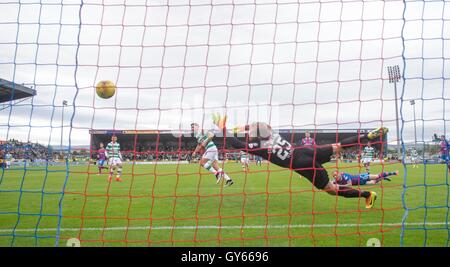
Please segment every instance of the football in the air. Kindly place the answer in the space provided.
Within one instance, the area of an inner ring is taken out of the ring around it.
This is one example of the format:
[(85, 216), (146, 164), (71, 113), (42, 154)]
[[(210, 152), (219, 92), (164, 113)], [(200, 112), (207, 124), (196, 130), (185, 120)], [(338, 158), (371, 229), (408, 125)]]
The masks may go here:
[(98, 82), (96, 86), (96, 92), (99, 97), (106, 99), (111, 98), (115, 93), (116, 89), (116, 85), (111, 81), (107, 80), (103, 80), (103, 81)]

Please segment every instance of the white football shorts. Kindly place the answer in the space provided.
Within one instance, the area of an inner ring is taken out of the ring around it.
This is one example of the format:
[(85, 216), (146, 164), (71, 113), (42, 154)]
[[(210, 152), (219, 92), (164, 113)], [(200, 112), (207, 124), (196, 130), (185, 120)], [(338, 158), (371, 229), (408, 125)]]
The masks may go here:
[(202, 158), (206, 158), (211, 161), (217, 161), (218, 159), (218, 152), (217, 147), (213, 146), (213, 147), (208, 148), (204, 153), (202, 157)]
[(122, 164), (122, 162), (120, 158), (109, 158), (108, 163), (110, 166), (114, 166), (120, 164)]

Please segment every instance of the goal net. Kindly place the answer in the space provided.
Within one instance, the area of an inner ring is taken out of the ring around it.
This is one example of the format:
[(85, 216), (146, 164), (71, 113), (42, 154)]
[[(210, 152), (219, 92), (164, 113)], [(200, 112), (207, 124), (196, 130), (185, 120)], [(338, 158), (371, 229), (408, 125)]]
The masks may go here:
[[(0, 87), (0, 164), (0, 246), (392, 246), (448, 246), (449, 182), (448, 152), (444, 142), (448, 137), (450, 85), (450, 27), (450, 2), (446, 1), (274, 0), (157, 0), (153, 1), (97, 0), (29, 0), (0, 2), (0, 79), (11, 82)], [(258, 158), (248, 146), (253, 145), (246, 135), (223, 134), (214, 123), (213, 114), (227, 115), (227, 129), (259, 122), (269, 123), (275, 135), (285, 140), (277, 147), (268, 147), (292, 158), (290, 166), (280, 167), (270, 158)], [(390, 130), (372, 141), (370, 150), (364, 137), (346, 145), (340, 154), (333, 153), (320, 167), (313, 156), (309, 176), (297, 173), (293, 151), (310, 150), (316, 155), (320, 149), (358, 135), (365, 135), (379, 126)], [(308, 180), (327, 178), (333, 184), (335, 170), (360, 180), (347, 188), (374, 193), (367, 197), (346, 198), (329, 194)], [(111, 81), (116, 87), (112, 98), (101, 98), (95, 87), (101, 81)], [(214, 129), (215, 137), (194, 153), (201, 138), (191, 131), (197, 122), (199, 133)], [(36, 90), (35, 96), (17, 100), (18, 87)], [(371, 209), (365, 206), (375, 192), (377, 197)], [(243, 143), (246, 149), (233, 146), (233, 140)]]

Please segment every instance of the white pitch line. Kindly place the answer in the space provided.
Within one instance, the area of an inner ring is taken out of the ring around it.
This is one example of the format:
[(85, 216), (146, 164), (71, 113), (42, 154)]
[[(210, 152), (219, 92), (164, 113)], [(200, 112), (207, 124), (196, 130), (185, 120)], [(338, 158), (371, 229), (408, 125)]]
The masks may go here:
[[(246, 225), (242, 226), (238, 225), (232, 226), (216, 226), (212, 225), (206, 226), (157, 226), (149, 227), (151, 226), (133, 227), (116, 227), (94, 228), (61, 228), (60, 232), (94, 231), (108, 231), (141, 230), (163, 230), (184, 230), (207, 229), (275, 229), (298, 228), (337, 228), (341, 227), (346, 228), (353, 227), (390, 226), (394, 227), (404, 225), (401, 223), (370, 223), (366, 224), (316, 224), (312, 225), (304, 224), (282, 225)], [(404, 226), (428, 226), (449, 225), (449, 222), (432, 222), (422, 223), (417, 222), (413, 223), (405, 223)], [(40, 228), (36, 231), (41, 232), (57, 231), (57, 228)], [(16, 229), (15, 232), (35, 232), (37, 229)], [(14, 230), (12, 229), (0, 229), (0, 233), (11, 232)]]

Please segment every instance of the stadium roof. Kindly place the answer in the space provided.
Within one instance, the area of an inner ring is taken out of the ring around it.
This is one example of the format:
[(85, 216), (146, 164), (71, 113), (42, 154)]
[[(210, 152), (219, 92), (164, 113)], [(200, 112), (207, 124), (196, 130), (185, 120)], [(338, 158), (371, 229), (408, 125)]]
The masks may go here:
[(18, 84), (0, 78), (0, 103), (7, 102), (11, 100), (16, 100), (34, 96), (35, 94), (36, 96), (36, 92), (34, 89)]

